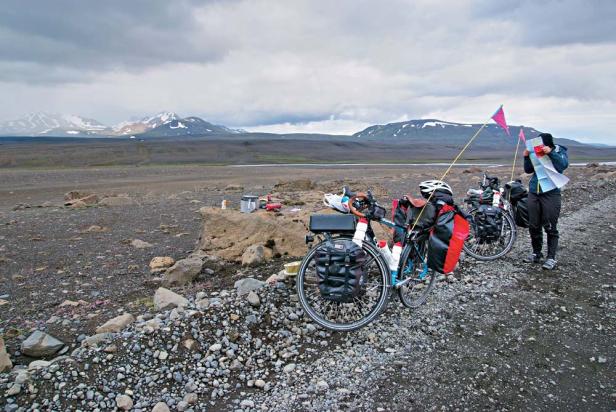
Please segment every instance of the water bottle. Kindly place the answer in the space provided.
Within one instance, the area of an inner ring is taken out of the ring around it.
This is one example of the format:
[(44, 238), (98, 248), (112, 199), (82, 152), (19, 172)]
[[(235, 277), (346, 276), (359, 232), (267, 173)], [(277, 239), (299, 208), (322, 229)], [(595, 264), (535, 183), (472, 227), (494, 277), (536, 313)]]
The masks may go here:
[(356, 227), (356, 230), (353, 237), (353, 242), (360, 247), (364, 246), (363, 245), (363, 240), (364, 240), (368, 225), (368, 221), (364, 218), (360, 218), (360, 219)]
[(392, 250), (392, 254), (393, 260), (391, 266), (390, 264), (390, 269), (392, 276), (392, 284), (394, 284), (395, 286), (397, 276), (399, 263), (402, 250), (402, 246), (401, 242), (396, 242), (393, 247)]
[(393, 255), (385, 240), (380, 240), (377, 244), (379, 250), (382, 256), (390, 269), (391, 270), (392, 269), (394, 260)]
[(500, 191), (494, 190), (493, 193), (493, 197), (492, 206), (497, 207), (499, 207), (500, 203), (501, 192)]

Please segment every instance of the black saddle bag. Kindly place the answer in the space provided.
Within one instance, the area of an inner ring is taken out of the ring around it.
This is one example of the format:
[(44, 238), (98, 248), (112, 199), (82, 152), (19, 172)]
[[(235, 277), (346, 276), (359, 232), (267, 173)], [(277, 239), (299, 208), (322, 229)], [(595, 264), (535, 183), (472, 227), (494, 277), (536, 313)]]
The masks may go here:
[(364, 266), (367, 256), (364, 250), (349, 239), (336, 239), (322, 244), (317, 250), (315, 254), (316, 269), (318, 278), (320, 293), (323, 299), (343, 303), (350, 302), (361, 293), (362, 285), (365, 281), (366, 277)]

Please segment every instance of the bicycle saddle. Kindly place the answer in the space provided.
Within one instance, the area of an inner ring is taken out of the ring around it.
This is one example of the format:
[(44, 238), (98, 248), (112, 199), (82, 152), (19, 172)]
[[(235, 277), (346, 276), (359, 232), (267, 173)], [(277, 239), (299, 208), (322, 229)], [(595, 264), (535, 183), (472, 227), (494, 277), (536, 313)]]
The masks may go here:
[(348, 186), (343, 186), (342, 191), (342, 195), (350, 198), (354, 196), (356, 196), (356, 192), (351, 191)]
[(404, 207), (408, 207), (410, 205), (409, 204), (416, 208), (422, 208), (427, 203), (426, 199), (420, 198), (414, 198), (408, 195), (406, 195), (402, 197), (401, 203)]

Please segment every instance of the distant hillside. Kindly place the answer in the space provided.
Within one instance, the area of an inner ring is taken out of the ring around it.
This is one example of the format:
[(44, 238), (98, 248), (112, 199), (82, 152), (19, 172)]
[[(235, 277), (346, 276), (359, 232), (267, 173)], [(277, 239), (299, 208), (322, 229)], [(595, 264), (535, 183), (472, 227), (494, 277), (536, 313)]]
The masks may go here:
[[(421, 119), (392, 123), (384, 125), (374, 125), (354, 134), (354, 138), (397, 142), (407, 140), (413, 144), (419, 143), (433, 145), (458, 146), (465, 143), (483, 125), (479, 124), (458, 123), (443, 121), (435, 119)], [(507, 135), (501, 127), (493, 123), (489, 123), (480, 134), (476, 141), (484, 147), (493, 147), (497, 149), (507, 146), (515, 146), (521, 126), (509, 126), (511, 137)], [(556, 138), (556, 142), (566, 146), (590, 146), (574, 140)], [(523, 127), (527, 138), (535, 137), (541, 132), (531, 127)]]
[(59, 114), (39, 113), (34, 113), (28, 115), (23, 118), (4, 122), (0, 122), (0, 135), (9, 136), (83, 136), (102, 135), (113, 132), (110, 128), (93, 119), (89, 119), (74, 115)]
[(142, 138), (156, 137), (203, 136), (217, 134), (228, 134), (239, 133), (239, 131), (228, 128), (224, 126), (215, 125), (197, 117), (189, 117), (181, 119), (174, 119), (164, 123), (138, 136)]

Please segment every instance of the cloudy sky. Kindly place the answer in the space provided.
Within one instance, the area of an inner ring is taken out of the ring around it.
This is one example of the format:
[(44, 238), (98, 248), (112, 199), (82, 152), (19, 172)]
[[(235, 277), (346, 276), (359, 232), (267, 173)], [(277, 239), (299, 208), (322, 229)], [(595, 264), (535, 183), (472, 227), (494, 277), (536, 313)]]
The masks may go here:
[(452, 121), (484, 122), (502, 102), (511, 124), (522, 124), (584, 141), (616, 144), (616, 0), (506, 1), (481, 0), (431, 1), (298, 0), (278, 1), (117, 0), (95, 1), (65, 0), (41, 1), (4, 0), (0, 14), (0, 89), (2, 97), (0, 120), (9, 120), (36, 111), (78, 114), (109, 124), (165, 110), (202, 117), (213, 122), (251, 130), (353, 133), (368, 125), (418, 118), (435, 118)]

